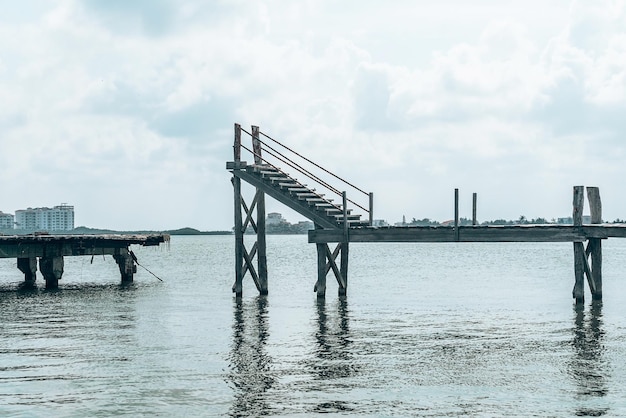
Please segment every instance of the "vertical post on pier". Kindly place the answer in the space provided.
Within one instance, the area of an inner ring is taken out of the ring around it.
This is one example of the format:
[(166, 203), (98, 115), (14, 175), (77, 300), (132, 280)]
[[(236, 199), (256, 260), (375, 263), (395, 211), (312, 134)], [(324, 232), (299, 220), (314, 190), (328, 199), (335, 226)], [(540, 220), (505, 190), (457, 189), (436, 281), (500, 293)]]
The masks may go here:
[(254, 157), (255, 164), (262, 164), (262, 159), (261, 146), (259, 132), (259, 127), (254, 125), (251, 127), (252, 131), (252, 143), (253, 147)]
[[(268, 295), (268, 283), (266, 239), (266, 225), (265, 194), (259, 189), (257, 189), (257, 203), (256, 207), (257, 215), (256, 231), (257, 235), (257, 256), (259, 291), (261, 295)], [(252, 140), (255, 164), (262, 164), (262, 152), (260, 139), (259, 126), (251, 126), (252, 136)]]
[(477, 225), (477, 193), (473, 193), (473, 203), (472, 208), (473, 206), (472, 215), (472, 225)]
[[(584, 277), (585, 271), (584, 266), (586, 262), (586, 257), (584, 247), (582, 242), (573, 242), (574, 254), (574, 260), (575, 282), (573, 293), (573, 297), (577, 304), (584, 303)], [(574, 228), (582, 228), (582, 217), (584, 205), (584, 186), (573, 186), (573, 222)]]
[(236, 162), (240, 162), (241, 158), (241, 128), (240, 124), (235, 123), (234, 126), (234, 144), (233, 148), (234, 154), (234, 161)]
[[(233, 287), (233, 291), (237, 297), (242, 297), (242, 291), (244, 252), (244, 236), (242, 214), (241, 179), (237, 176), (233, 175), (234, 197), (234, 213), (235, 253), (235, 282)], [(235, 124), (235, 134), (234, 157), (236, 164), (240, 162), (241, 142), (241, 128), (239, 124)]]
[(457, 242), (460, 240), (459, 225), (459, 189), (455, 187), (454, 204), (454, 212), (455, 210), (454, 219), (455, 239)]
[(258, 263), (259, 289), (260, 295), (268, 295), (268, 276), (267, 265), (266, 242), (266, 225), (265, 194), (258, 189), (257, 206), (256, 205), (257, 214), (257, 259)]
[(373, 226), (374, 216), (373, 207), (374, 209), (374, 201), (373, 192), (370, 192), (369, 195), (369, 225), (372, 226)]
[[(316, 243), (317, 255), (317, 268), (318, 276), (317, 281), (314, 287), (314, 290), (317, 294), (317, 299), (324, 299), (326, 290), (326, 277), (327, 273), (326, 264), (326, 243)], [(315, 224), (315, 229), (323, 229), (317, 224)]]
[[(588, 251), (590, 252), (591, 260), (591, 281), (593, 281), (595, 289), (592, 289), (592, 298), (595, 300), (602, 300), (602, 242), (600, 238), (589, 238)], [(598, 224), (602, 223), (602, 206), (598, 187), (587, 187), (587, 196), (589, 201), (591, 220), (591, 224)]]
[(349, 228), (347, 206), (347, 194), (344, 190), (342, 193), (343, 225), (344, 229), (343, 240), (341, 245), (340, 274), (344, 281), (339, 280), (339, 287), (338, 292), (339, 296), (345, 296), (347, 292), (348, 276), (347, 278), (348, 273), (349, 241)]

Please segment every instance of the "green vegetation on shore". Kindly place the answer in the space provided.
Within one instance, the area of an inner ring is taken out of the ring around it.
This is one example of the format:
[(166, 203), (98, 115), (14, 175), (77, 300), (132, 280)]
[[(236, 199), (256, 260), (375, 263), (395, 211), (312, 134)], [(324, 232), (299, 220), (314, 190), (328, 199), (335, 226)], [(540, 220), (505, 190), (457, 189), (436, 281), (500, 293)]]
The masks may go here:
[[(58, 235), (100, 235), (109, 234), (132, 235), (168, 234), (171, 235), (232, 235), (232, 231), (202, 231), (188, 227), (178, 229), (161, 231), (151, 230), (145, 230), (121, 231), (106, 229), (91, 228), (83, 226), (79, 226), (69, 231), (50, 231), (49, 234)], [(39, 232), (36, 231), (12, 229), (10, 230), (1, 230), (0, 233), (7, 235), (24, 235)]]

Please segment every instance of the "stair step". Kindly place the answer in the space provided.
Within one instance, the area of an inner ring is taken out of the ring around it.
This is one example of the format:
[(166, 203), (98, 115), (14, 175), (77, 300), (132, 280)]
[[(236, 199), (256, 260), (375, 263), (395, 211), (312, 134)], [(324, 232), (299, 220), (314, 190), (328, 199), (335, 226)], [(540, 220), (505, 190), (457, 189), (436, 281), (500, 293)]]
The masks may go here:
[[(355, 220), (360, 220), (361, 216), (362, 215), (356, 214), (352, 215), (347, 215), (347, 217), (348, 221)], [(337, 220), (338, 221), (343, 221), (343, 215), (331, 215), (334, 216)]]
[(268, 180), (273, 184), (289, 183), (293, 184), (297, 184), (298, 182), (297, 180), (288, 178), (289, 177), (273, 177), (269, 178), (266, 178), (266, 180)]
[[(325, 209), (327, 217), (328, 216), (343, 216), (343, 210), (339, 208), (333, 207), (331, 208), (329, 208)], [(347, 209), (347, 214), (350, 215), (352, 211), (352, 209)]]
[(317, 208), (333, 208), (336, 206), (330, 202), (324, 201), (322, 202), (312, 202), (311, 206), (315, 206)]
[[(322, 197), (325, 195), (323, 194), (319, 194), (312, 192), (313, 193), (306, 192), (302, 192), (300, 193), (295, 193), (299, 198), (316, 197)], [(333, 199), (327, 199), (330, 201)]]
[(294, 185), (297, 185), (299, 190), (309, 190), (306, 186), (306, 184), (300, 184), (296, 181), (292, 182), (281, 182), (277, 183), (278, 186), (282, 188), (287, 188), (288, 190), (292, 188), (293, 188)]
[(322, 197), (311, 197), (303, 198), (299, 197), (300, 199), (306, 201), (307, 203), (324, 202), (332, 202), (332, 199), (326, 199)]
[(286, 175), (282, 175), (279, 173), (269, 173), (265, 174), (261, 173), (261, 177), (264, 179), (270, 180), (279, 179), (290, 179), (290, 177)]
[(253, 165), (249, 165), (245, 168), (249, 171), (252, 171), (257, 173), (266, 172), (279, 172), (280, 170), (279, 168), (271, 166), (272, 165), (261, 165), (255, 164)]

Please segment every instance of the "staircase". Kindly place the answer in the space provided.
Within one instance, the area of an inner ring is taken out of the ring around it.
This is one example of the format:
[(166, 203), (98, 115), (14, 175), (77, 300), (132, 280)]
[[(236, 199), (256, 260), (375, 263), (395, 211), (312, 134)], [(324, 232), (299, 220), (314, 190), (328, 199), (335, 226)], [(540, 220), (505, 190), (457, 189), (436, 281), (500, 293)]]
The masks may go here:
[[(248, 165), (243, 161), (227, 163), (227, 167), (233, 174), (307, 218), (322, 228), (335, 229), (344, 229), (344, 214), (343, 203), (335, 203), (324, 195), (309, 187), (273, 165), (266, 163)], [(350, 228), (369, 226), (369, 220), (362, 220), (360, 214), (353, 214), (351, 209), (346, 209), (345, 220)]]

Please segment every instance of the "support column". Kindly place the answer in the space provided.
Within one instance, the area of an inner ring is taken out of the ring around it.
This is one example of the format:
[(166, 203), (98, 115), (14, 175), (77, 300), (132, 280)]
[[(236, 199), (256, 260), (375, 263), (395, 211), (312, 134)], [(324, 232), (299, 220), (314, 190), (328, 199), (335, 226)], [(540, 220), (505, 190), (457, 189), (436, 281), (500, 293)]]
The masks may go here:
[(128, 283), (133, 282), (133, 276), (137, 269), (133, 259), (127, 248), (121, 248), (118, 254), (113, 255), (115, 260), (118, 265), (120, 271), (122, 283)]
[(317, 250), (317, 266), (318, 276), (316, 284), (314, 290), (317, 294), (317, 299), (324, 299), (326, 290), (326, 278), (327, 274), (326, 263), (326, 245), (328, 244), (322, 243), (316, 244)]
[[(599, 238), (589, 238), (589, 248), (591, 259), (591, 279), (594, 283), (595, 291), (591, 293), (594, 300), (602, 300), (602, 240)], [(598, 187), (587, 187), (587, 196), (589, 201), (591, 220), (592, 224), (602, 224), (602, 206)]]
[[(235, 282), (232, 289), (238, 299), (242, 295), (243, 265), (244, 259), (243, 255), (244, 249), (244, 240), (242, 228), (242, 216), (241, 179), (234, 175), (232, 181), (234, 188), (234, 213), (235, 253)], [(241, 160), (241, 126), (238, 124), (234, 124), (234, 161), (237, 165)]]
[(347, 206), (348, 202), (345, 190), (342, 194), (343, 223), (343, 233), (344, 231), (343, 241), (340, 245), (341, 258), (340, 261), (340, 277), (337, 278), (339, 284), (338, 291), (338, 296), (345, 296), (347, 292), (348, 275), (348, 262), (349, 240), (349, 225), (347, 217)]
[[(586, 260), (586, 256), (582, 242), (573, 242), (574, 256), (574, 261), (575, 283), (573, 290), (573, 297), (577, 304), (584, 303), (584, 264)], [(582, 227), (582, 218), (584, 203), (584, 186), (574, 186), (573, 191), (573, 222), (574, 228), (578, 228)]]
[(64, 265), (64, 260), (62, 256), (45, 256), (40, 258), (39, 263), (39, 268), (46, 282), (46, 289), (54, 289), (58, 288), (58, 282), (61, 278), (63, 273)]
[(338, 292), (339, 296), (344, 296), (347, 294), (348, 276), (348, 271), (349, 249), (349, 242), (341, 243), (341, 247), (340, 272), (343, 279), (343, 287), (340, 283)]
[[(257, 203), (256, 207), (257, 213), (257, 259), (259, 282), (259, 291), (261, 295), (268, 295), (268, 277), (267, 266), (266, 243), (266, 228), (265, 194), (257, 188)], [(260, 139), (260, 131), (259, 126), (251, 126), (254, 157), (255, 164), (259, 165), (263, 163), (262, 156), (262, 149)]]
[(34, 286), (36, 280), (37, 262), (37, 257), (29, 257), (27, 258), (17, 258), (17, 266), (20, 271), (24, 273), (25, 279), (25, 286)]
[(233, 287), (233, 291), (237, 297), (241, 297), (242, 295), (243, 268), (244, 258), (243, 254), (245, 250), (244, 247), (244, 231), (242, 231), (243, 225), (242, 216), (241, 209), (242, 211), (241, 186), (241, 179), (236, 176), (233, 177), (234, 195), (234, 205), (235, 213), (234, 211), (235, 224), (234, 228), (235, 238), (235, 282)]

